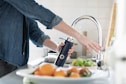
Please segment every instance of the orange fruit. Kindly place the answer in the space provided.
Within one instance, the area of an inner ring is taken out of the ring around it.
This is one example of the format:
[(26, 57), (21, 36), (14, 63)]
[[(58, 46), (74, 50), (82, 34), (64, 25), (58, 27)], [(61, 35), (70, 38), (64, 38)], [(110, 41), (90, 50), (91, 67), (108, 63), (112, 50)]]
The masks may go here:
[(68, 73), (72, 72), (79, 73), (79, 71), (77, 67), (73, 66), (72, 66), (68, 68), (67, 71)]
[(35, 75), (41, 75), (40, 70), (39, 72), (39, 67), (37, 67), (33, 73)]
[(79, 73), (71, 72), (70, 76), (68, 77), (73, 78), (80, 78), (80, 77)]
[(60, 67), (56, 69), (54, 73), (54, 76), (65, 77), (67, 74), (65, 70), (62, 68)]
[(39, 68), (40, 73), (43, 75), (48, 76), (52, 76), (56, 68), (53, 64), (47, 63), (43, 63)]
[(38, 75), (41, 76), (41, 72), (40, 71), (36, 71), (35, 70), (34, 75)]
[(37, 71), (39, 71), (39, 67), (37, 67), (34, 72)]

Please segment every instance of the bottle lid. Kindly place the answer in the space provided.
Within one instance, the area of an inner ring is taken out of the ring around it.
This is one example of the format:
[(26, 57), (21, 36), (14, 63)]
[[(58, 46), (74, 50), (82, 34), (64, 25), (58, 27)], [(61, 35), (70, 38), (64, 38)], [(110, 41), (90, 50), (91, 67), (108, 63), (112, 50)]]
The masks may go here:
[(71, 37), (67, 37), (67, 41), (73, 42), (73, 38)]

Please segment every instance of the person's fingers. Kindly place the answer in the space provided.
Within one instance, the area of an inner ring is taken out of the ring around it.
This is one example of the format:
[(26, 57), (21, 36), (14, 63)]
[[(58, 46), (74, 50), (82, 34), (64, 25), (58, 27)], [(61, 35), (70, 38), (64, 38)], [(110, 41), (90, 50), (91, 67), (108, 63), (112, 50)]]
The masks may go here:
[(72, 53), (74, 50), (74, 46), (73, 46), (69, 49), (68, 53)]
[(91, 44), (90, 47), (97, 52), (100, 51), (94, 46), (96, 45)]
[(85, 46), (85, 47), (88, 52), (91, 52), (91, 47), (88, 45)]
[(74, 50), (74, 46), (72, 46), (70, 50)]
[(61, 42), (59, 46), (61, 46), (61, 47), (65, 45), (65, 43)]
[(101, 47), (99, 46), (100, 45), (94, 42), (90, 42), (92, 43), (88, 44), (88, 50), (91, 50), (92, 49), (96, 51), (97, 52), (99, 52), (101, 49)]
[(101, 50), (101, 46), (97, 43), (91, 40), (92, 39), (84, 38), (83, 42), (82, 40), (79, 40), (80, 43), (85, 47), (87, 51), (92, 52), (92, 49), (96, 51), (97, 52), (99, 52)]
[(73, 46), (69, 49), (68, 54), (68, 56), (72, 56), (70, 55), (72, 54), (74, 50), (74, 46)]
[(93, 42), (93, 44), (96, 48), (100, 50), (102, 46), (101, 46), (97, 43)]
[(95, 50), (98, 52), (101, 50), (101, 46), (98, 44), (94, 42), (92, 43), (94, 44), (92, 44)]
[(71, 49), (67, 52), (71, 54), (73, 51), (73, 49)]
[(57, 50), (60, 51), (62, 47), (63, 46), (66, 44), (62, 42), (58, 45)]

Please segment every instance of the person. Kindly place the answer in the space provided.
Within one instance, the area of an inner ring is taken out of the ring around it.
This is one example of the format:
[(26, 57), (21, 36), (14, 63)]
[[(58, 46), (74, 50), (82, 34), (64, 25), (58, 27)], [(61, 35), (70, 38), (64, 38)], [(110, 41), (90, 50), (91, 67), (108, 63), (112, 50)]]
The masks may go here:
[[(71, 36), (78, 40), (79, 43), (83, 46), (89, 51), (92, 49), (94, 49), (97, 53), (101, 48), (101, 46), (100, 46), (95, 42), (85, 36), (82, 35), (65, 23), (62, 18), (54, 13), (50, 10), (40, 5), (34, 0), (0, 0), (0, 76), (2, 76), (18, 68), (27, 64), (29, 56), (29, 39), (38, 47), (46, 46), (54, 50), (57, 50), (62, 45), (58, 46), (52, 41), (51, 42), (51, 38), (47, 35), (39, 28), (37, 23), (36, 20), (38, 21), (47, 27), (47, 29), (52, 29), (52, 28)], [(70, 54), (72, 51), (68, 53)]]

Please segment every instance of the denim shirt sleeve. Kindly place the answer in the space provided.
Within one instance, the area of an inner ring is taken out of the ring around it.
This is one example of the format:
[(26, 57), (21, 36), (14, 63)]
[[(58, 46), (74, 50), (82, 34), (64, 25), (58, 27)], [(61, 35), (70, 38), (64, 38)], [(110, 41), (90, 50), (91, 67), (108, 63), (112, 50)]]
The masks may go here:
[(62, 18), (58, 16), (48, 9), (44, 7), (41, 5), (40, 5), (36, 2), (34, 1), (36, 0), (3, 0), (10, 4), (20, 12), (27, 17), (31, 18), (35, 20), (37, 20), (41, 23), (47, 27), (47, 29), (51, 29), (52, 28), (56, 25), (60, 23), (62, 20)]
[(36, 45), (38, 46), (36, 47), (42, 47), (44, 40), (49, 39), (51, 38), (42, 31), (40, 29), (38, 26), (37, 22), (34, 21), (34, 20), (26, 18), (28, 19), (26, 21), (28, 22), (29, 32), (29, 36), (32, 42)]

